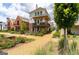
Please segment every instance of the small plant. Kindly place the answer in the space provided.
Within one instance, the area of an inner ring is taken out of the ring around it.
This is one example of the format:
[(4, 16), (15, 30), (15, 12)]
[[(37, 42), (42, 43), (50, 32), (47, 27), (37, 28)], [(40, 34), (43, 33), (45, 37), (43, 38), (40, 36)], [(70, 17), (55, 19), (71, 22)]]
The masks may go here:
[(68, 55), (69, 54), (72, 55), (79, 54), (79, 52), (77, 48), (77, 43), (73, 38), (73, 41), (70, 46), (69, 51)]
[(46, 51), (43, 47), (42, 49), (37, 50), (35, 53), (35, 55), (46, 55), (47, 52)]
[(60, 33), (61, 32), (57, 31), (53, 33), (53, 37), (60, 37)]
[(21, 43), (25, 43), (25, 39), (20, 37), (17, 37), (16, 40), (16, 44)]
[(59, 52), (59, 54), (64, 54), (64, 38), (63, 38), (61, 39), (60, 39), (58, 48)]
[(14, 47), (16, 45), (14, 41), (9, 39), (8, 39), (4, 42), (6, 43), (0, 44), (0, 46), (2, 49)]
[(53, 50), (53, 47), (52, 42), (48, 42), (43, 48), (38, 49), (35, 53), (35, 55), (48, 55), (52, 54)]
[(20, 30), (21, 35), (22, 34), (25, 34), (25, 30)]
[(0, 34), (0, 39), (4, 38), (4, 35)]

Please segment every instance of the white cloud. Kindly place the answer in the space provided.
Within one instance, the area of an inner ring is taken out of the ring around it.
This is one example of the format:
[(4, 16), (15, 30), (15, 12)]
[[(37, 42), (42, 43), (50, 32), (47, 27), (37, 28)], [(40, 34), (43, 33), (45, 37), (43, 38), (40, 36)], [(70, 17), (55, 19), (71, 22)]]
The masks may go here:
[[(19, 16), (17, 15), (22, 16), (28, 18), (29, 18), (29, 16), (28, 12), (29, 12), (36, 8), (36, 4), (30, 3), (12, 3), (10, 7), (9, 5), (9, 8), (7, 8), (1, 4), (0, 5), (0, 12), (5, 14), (6, 15), (8, 16), (1, 16), (0, 14), (0, 20), (5, 21), (6, 21), (6, 17), (15, 18), (17, 17), (15, 16)], [(44, 3), (40, 4), (42, 3), (37, 3), (38, 7), (43, 7), (47, 9), (50, 14), (52, 14), (51, 11), (52, 13), (52, 8), (48, 8), (50, 7), (50, 3)]]
[(6, 22), (6, 18), (2, 16), (0, 16), (0, 22), (3, 21), (1, 22)]

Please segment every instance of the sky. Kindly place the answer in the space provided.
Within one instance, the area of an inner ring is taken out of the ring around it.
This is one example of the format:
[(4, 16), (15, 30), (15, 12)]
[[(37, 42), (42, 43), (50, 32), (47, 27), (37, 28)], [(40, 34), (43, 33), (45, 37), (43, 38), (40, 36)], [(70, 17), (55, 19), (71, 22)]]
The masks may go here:
[[(5, 22), (8, 20), (6, 19), (7, 17), (15, 19), (18, 15), (29, 19), (29, 12), (35, 9), (36, 8), (36, 4), (34, 3), (0, 3), (0, 21)], [(37, 3), (38, 7), (41, 7), (46, 8), (51, 18), (53, 19), (53, 3)]]

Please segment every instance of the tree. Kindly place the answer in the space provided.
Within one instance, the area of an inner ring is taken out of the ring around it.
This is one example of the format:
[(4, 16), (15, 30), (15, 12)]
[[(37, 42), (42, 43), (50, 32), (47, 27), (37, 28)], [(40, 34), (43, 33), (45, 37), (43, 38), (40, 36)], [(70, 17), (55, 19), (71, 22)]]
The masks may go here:
[(64, 31), (64, 49), (67, 50), (68, 49), (68, 45), (67, 34), (67, 29), (72, 27), (77, 19), (78, 15), (78, 9), (77, 4), (73, 3), (55, 3), (54, 17), (56, 23), (59, 29), (63, 29)]

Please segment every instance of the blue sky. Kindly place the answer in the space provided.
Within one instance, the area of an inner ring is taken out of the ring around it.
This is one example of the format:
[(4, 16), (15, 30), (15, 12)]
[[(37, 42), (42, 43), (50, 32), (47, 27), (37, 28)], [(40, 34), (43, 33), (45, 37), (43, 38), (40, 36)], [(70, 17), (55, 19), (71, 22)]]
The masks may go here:
[[(15, 19), (17, 15), (18, 17), (18, 15), (26, 18), (30, 18), (29, 17), (28, 11), (29, 12), (35, 9), (36, 8), (36, 4), (32, 3), (0, 3), (0, 21), (5, 22), (8, 20), (5, 18), (9, 17)], [(53, 7), (52, 9), (53, 5), (52, 3), (38, 3), (38, 5), (37, 3), (38, 7), (42, 7), (46, 8), (49, 14), (52, 15), (53, 11)], [(51, 17), (52, 17), (52, 16), (51, 15)]]

